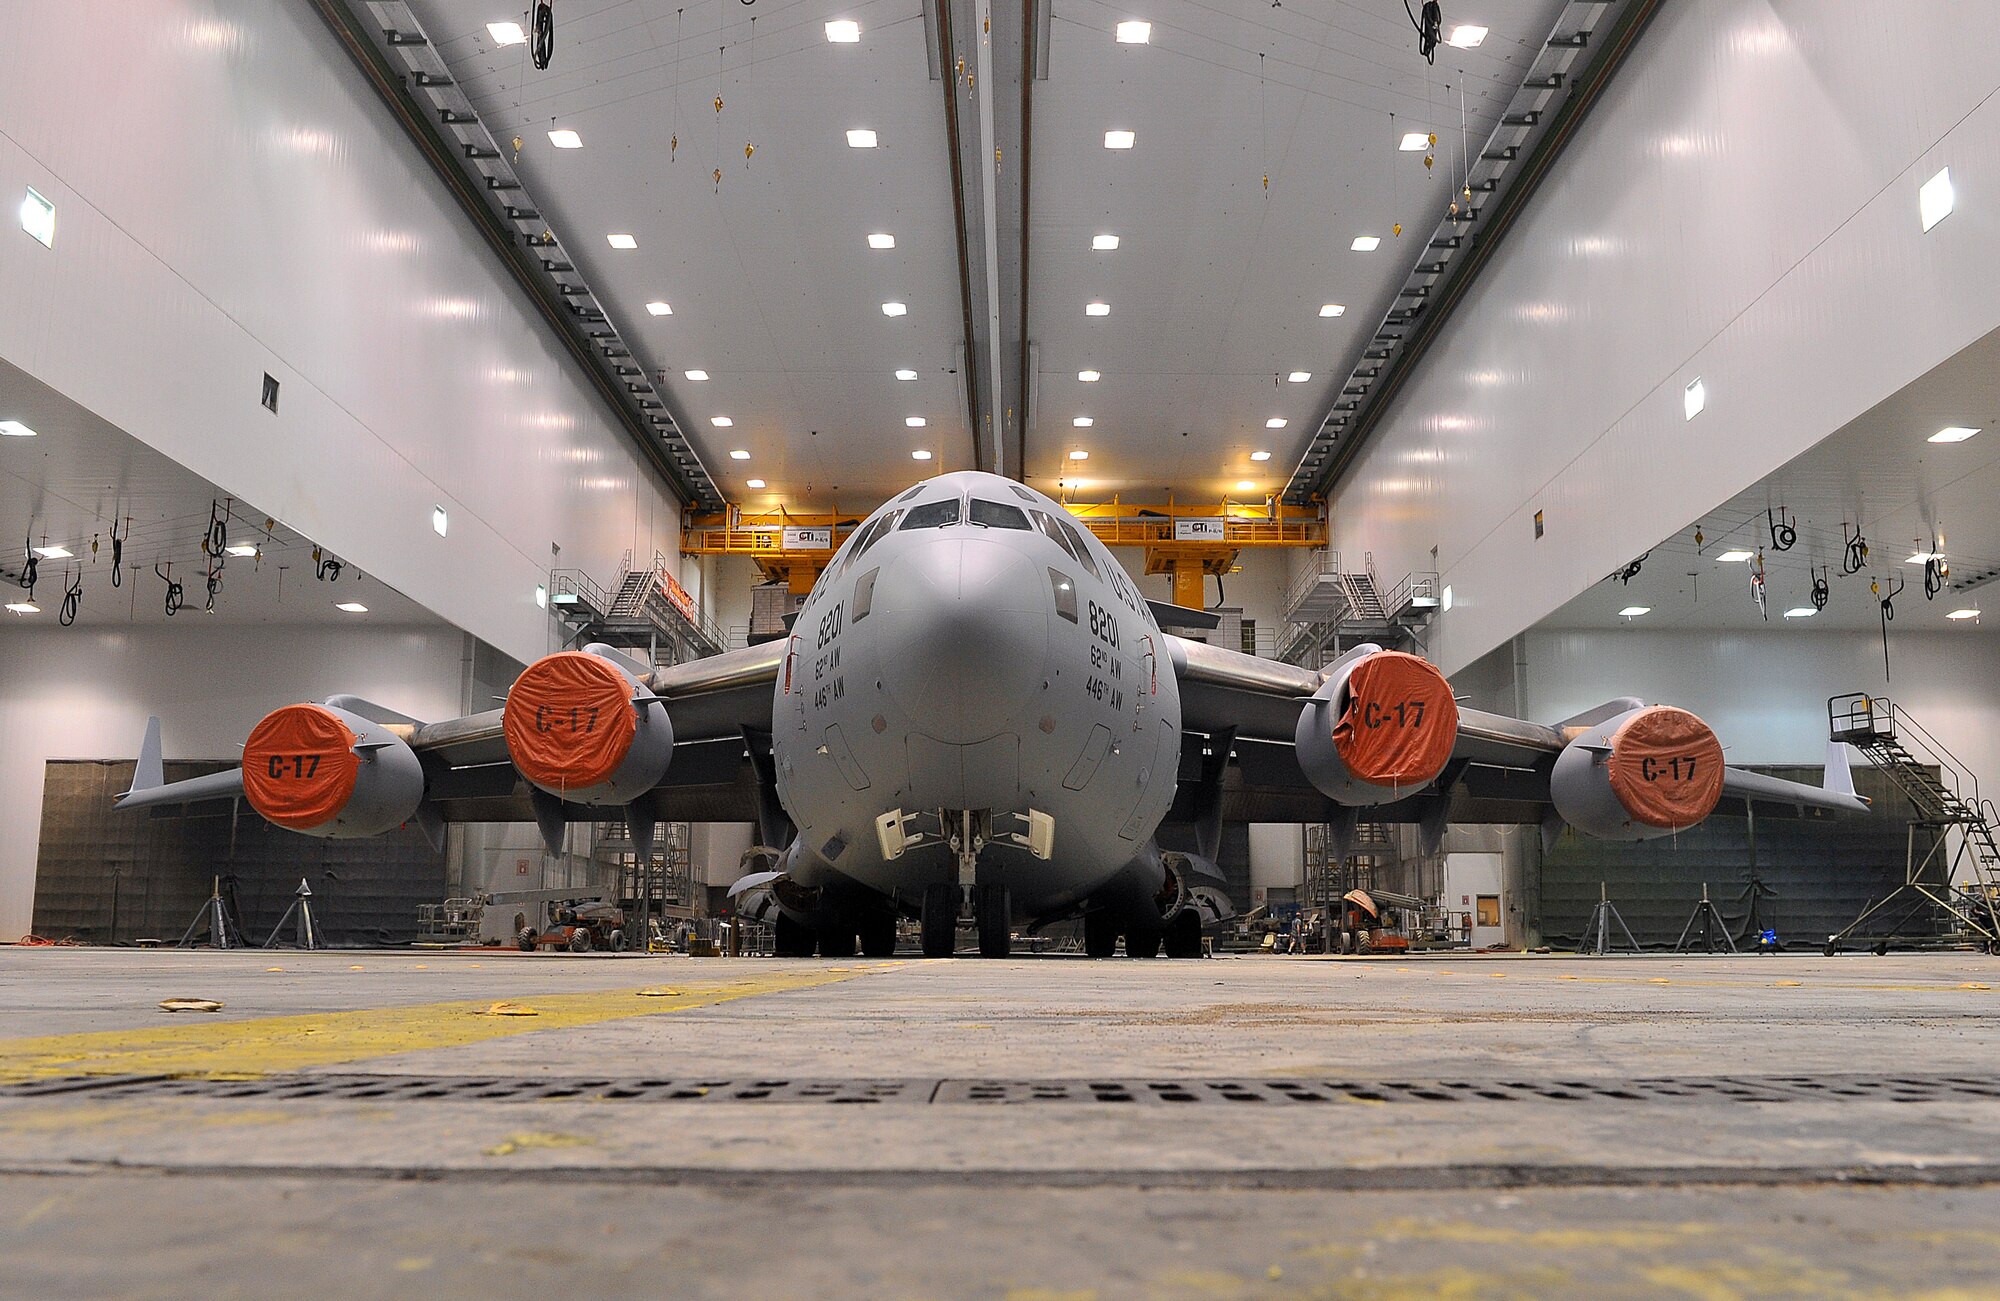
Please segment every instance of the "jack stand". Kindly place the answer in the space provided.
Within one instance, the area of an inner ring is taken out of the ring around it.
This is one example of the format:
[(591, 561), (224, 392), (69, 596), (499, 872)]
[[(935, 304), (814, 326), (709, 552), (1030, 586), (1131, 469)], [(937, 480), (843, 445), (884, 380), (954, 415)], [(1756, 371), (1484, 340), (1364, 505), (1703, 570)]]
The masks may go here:
[(208, 947), (227, 950), (237, 946), (237, 938), (231, 932), (221, 896), (218, 876), (213, 879), (211, 897), (202, 906), (176, 947), (183, 948), (195, 947), (194, 937), (205, 925), (208, 929)]
[(1675, 946), (1675, 952), (1679, 953), (1686, 947), (1691, 933), (1698, 924), (1701, 928), (1701, 937), (1705, 950), (1711, 954), (1716, 952), (1715, 940), (1718, 935), (1729, 953), (1736, 953), (1737, 949), (1717, 908), (1710, 898), (1708, 884), (1703, 883), (1702, 896)]
[(1600, 900), (1595, 906), (1584, 931), (1584, 938), (1577, 950), (1579, 955), (1590, 954), (1605, 957), (1611, 950), (1609, 928), (1614, 921), (1634, 954), (1641, 951), (1618, 911), (1609, 901), (1605, 884), (1600, 881)]
[(266, 949), (274, 948), (287, 923), (297, 916), (296, 947), (305, 950), (316, 950), (321, 947), (315, 919), (310, 902), (311, 892), (306, 881), (302, 878), (290, 906), (274, 928), (262, 947)]

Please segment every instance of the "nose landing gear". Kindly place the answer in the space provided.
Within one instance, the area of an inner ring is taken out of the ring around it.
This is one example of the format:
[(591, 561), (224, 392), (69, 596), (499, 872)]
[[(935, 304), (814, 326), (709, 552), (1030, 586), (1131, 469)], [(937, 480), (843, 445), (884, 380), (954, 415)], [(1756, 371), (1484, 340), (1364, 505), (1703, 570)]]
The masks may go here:
[(938, 958), (951, 956), (955, 947), (958, 916), (962, 900), (961, 888), (956, 884), (939, 882), (927, 885), (923, 893), (920, 915), (921, 947), (925, 957)]

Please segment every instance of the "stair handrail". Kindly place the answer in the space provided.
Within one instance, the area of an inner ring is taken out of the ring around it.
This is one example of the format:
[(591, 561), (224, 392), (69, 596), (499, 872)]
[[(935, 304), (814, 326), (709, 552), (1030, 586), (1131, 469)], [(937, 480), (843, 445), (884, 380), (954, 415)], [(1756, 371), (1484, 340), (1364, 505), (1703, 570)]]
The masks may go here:
[(1918, 738), (1921, 748), (1930, 751), (1928, 757), (1935, 761), (1943, 774), (1952, 780), (1946, 783), (1948, 790), (1955, 799), (1970, 806), (1976, 814), (1987, 802), (1982, 797), (1977, 776), (1907, 712), (1892, 701), (1883, 700), (1889, 707), (1892, 721), (1899, 730), (1906, 727)]
[(1340, 565), (1338, 552), (1326, 547), (1314, 548), (1308, 555), (1308, 563), (1290, 583), (1285, 596), (1284, 608), (1288, 621), (1298, 622), (1294, 616), (1312, 590), (1325, 578), (1331, 576), (1338, 582)]

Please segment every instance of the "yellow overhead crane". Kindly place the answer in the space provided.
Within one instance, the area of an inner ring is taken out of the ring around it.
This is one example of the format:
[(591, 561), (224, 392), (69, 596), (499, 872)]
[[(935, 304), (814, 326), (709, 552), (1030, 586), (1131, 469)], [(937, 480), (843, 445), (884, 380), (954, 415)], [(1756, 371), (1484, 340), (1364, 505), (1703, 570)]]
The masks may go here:
[[(1204, 577), (1228, 575), (1243, 549), (1266, 547), (1323, 547), (1326, 542), (1326, 522), (1315, 511), (1288, 507), (1282, 502), (1185, 504), (1169, 497), (1166, 503), (1065, 503), (1074, 521), (1092, 532), (1107, 547), (1144, 549), (1146, 574), (1170, 576), (1173, 603), (1199, 609), (1205, 606)], [(740, 555), (755, 560), (766, 581), (784, 582), (796, 596), (808, 593), (845, 538), (869, 512), (794, 512), (779, 508), (754, 513), (732, 507), (724, 513), (690, 517), (683, 530), (682, 553), (688, 555)]]

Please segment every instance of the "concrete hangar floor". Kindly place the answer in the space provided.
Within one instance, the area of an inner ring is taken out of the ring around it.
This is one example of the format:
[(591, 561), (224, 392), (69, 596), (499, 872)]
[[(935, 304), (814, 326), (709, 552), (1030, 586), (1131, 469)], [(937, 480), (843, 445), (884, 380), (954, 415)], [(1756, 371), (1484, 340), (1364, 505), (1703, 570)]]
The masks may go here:
[[(14, 1295), (579, 1295), (977, 1297), (1977, 1296), (2000, 1292), (1999, 992), (1990, 959), (1957, 954), (1876, 957), (1330, 959), (866, 961), (0, 949), (0, 1251)], [(220, 1012), (169, 1016), (157, 1004), (176, 994), (221, 1000)]]

